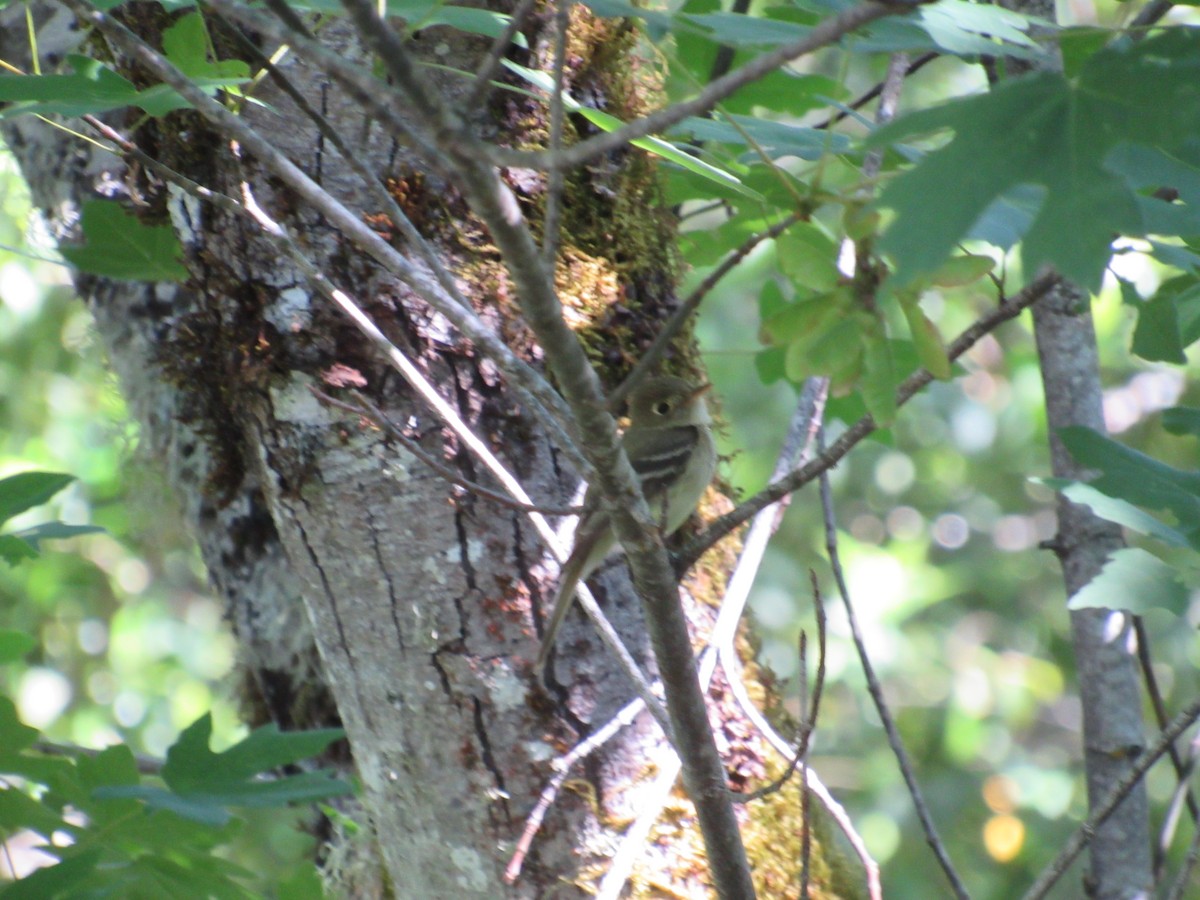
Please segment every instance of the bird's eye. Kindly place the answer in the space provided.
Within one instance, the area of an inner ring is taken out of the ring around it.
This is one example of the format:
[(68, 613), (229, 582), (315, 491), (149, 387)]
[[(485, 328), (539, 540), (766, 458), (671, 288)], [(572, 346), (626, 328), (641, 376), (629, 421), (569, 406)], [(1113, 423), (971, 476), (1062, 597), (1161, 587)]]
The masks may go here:
[(654, 405), (654, 411), (661, 416), (665, 416), (671, 409), (671, 404), (667, 401), (661, 401)]

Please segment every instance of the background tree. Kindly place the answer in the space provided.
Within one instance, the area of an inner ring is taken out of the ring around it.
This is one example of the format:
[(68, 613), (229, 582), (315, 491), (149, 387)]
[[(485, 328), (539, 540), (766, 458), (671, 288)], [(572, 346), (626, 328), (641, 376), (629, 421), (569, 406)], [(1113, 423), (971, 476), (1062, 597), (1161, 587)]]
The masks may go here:
[[(659, 731), (645, 714), (587, 762), (588, 788), (558, 796), (539, 832), (525, 822), (557, 752), (605, 723), (635, 694), (630, 680), (581, 620), (567, 634), (545, 686), (529, 670), (554, 569), (526, 514), (428, 468), (406, 437), (476, 483), (494, 452), (540, 504), (569, 503), (575, 466), (617, 499), (635, 583), (651, 614), (644, 624), (634, 595), (607, 579), (607, 611), (640, 664), (652, 643), (712, 870), (696, 865), (686, 808), (646, 854), (634, 884), (697, 894), (711, 877), (724, 897), (750, 894), (722, 780), (750, 789), (782, 766), (746, 721), (728, 653), (704, 715), (662, 545), (618, 455), (601, 399), (664, 332), (668, 368), (700, 373), (694, 343), (672, 331), (712, 289), (706, 282), (680, 304), (682, 259), (719, 284), (699, 325), (733, 427), (750, 426), (732, 477), (744, 487), (763, 481), (762, 437), (792, 414), (772, 414), (763, 387), (738, 376), (756, 328), (768, 348), (754, 357), (763, 382), (814, 380), (806, 400), (832, 389), (830, 447), (683, 551), (683, 559), (837, 462), (839, 542), (813, 502), (790, 526), (793, 547), (823, 531), (852, 578), (835, 589), (880, 613), (862, 618), (881, 673), (899, 712), (877, 707), (893, 739), (917, 737), (917, 774), (931, 800), (922, 824), (960, 822), (965, 795), (983, 800), (938, 856), (956, 892), (1011, 896), (1063, 841), (1072, 788), (1063, 761), (1080, 754), (1077, 722), (1060, 680), (1077, 665), (1091, 687), (1122, 679), (1125, 701), (1083, 695), (1091, 810), (1144, 760), (1138, 721), (1126, 718), (1120, 746), (1095, 741), (1096, 728), (1134, 711), (1133, 620), (1110, 612), (1078, 612), (1116, 658), (1105, 662), (1079, 641), (1069, 662), (1046, 563), (1027, 560), (1054, 531), (1011, 486), (1044, 466), (1035, 450), (1036, 402), (1010, 403), (1033, 356), (1022, 329), (1003, 324), (1036, 303), (1078, 324), (1082, 297), (1042, 265), (1099, 292), (1113, 233), (1159, 237), (1136, 246), (1151, 273), (1119, 282), (1138, 315), (1133, 347), (1143, 358), (1180, 363), (1194, 336), (1194, 212), (1195, 38), (1187, 30), (1034, 32), (1019, 14), (950, 0), (918, 9), (870, 4), (725, 13), (701, 3), (669, 15), (615, 4), (501, 10), (394, 6), (395, 33), (356, 2), (337, 12), (272, 4), (270, 16), (220, 1), (196, 13), (147, 5), (8, 8), (0, 55), (29, 73), (0, 79), (5, 136), (54, 232), (84, 243), (66, 251), (147, 445), (177, 490), (237, 639), (245, 719), (293, 728), (345, 725), (373, 844), (331, 812), (323, 829), (326, 877), (345, 894), (536, 896), (608, 873), (605, 890), (624, 881), (609, 849), (646, 798), (635, 786), (650, 765), (673, 771)], [(1074, 606), (1181, 609), (1180, 554), (1196, 543), (1194, 478), (1080, 430), (1052, 434), (1108, 495), (1174, 513), (1173, 528), (1105, 500), (1102, 513), (1180, 550), (1112, 554), (1104, 582), (1067, 579)], [(798, 891), (801, 832), (786, 798), (738, 812), (761, 896)], [(866, 746), (889, 752), (862, 715), (851, 668), (834, 651), (818, 735), (827, 762), (851, 752), (853, 783), (881, 777)], [(880, 78), (879, 122), (913, 93), (922, 107), (855, 146), (825, 118)], [(1151, 855), (1099, 850), (1089, 874), (1101, 897), (1151, 884)], [(936, 106), (955, 78), (1009, 69), (1062, 48), (1066, 70), (995, 82), (990, 92)], [(1043, 371), (1064, 370), (1054, 402), (1083, 385), (1096, 415), (1097, 369), (1038, 331)], [(703, 635), (732, 563), (718, 551), (696, 570), (686, 615)], [(907, 857), (885, 788), (863, 794), (863, 831), (884, 856)], [(1147, 807), (1132, 800), (1098, 836), (1123, 849), (1149, 846)], [(884, 146), (949, 127), (956, 134), (909, 169)], [(37, 116), (74, 116), (118, 154), (81, 145)], [(1055, 547), (1110, 548), (1064, 517)], [(765, 573), (796, 604), (803, 566)], [(963, 358), (962, 392), (937, 385), (896, 409)], [(797, 662), (768, 637), (762, 657), (785, 677)], [(894, 895), (926, 896), (928, 879), (896, 878)], [(821, 890), (852, 891), (820, 865), (811, 874)], [(1116, 384), (1134, 362), (1110, 340)], [(884, 427), (893, 442), (845, 453)], [(812, 434), (813, 414), (802, 406), (793, 431)], [(1169, 418), (1179, 433), (1195, 432), (1190, 411)], [(975, 611), (936, 599), (975, 594)], [(767, 591), (759, 610), (787, 626)]]

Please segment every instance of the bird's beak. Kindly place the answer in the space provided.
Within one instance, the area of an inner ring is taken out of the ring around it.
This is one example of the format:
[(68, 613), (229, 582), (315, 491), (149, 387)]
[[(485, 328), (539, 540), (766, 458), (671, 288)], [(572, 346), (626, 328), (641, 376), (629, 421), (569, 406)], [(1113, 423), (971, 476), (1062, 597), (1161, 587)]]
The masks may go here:
[(688, 401), (691, 401), (707, 393), (713, 386), (711, 383), (706, 382), (695, 389), (688, 396)]

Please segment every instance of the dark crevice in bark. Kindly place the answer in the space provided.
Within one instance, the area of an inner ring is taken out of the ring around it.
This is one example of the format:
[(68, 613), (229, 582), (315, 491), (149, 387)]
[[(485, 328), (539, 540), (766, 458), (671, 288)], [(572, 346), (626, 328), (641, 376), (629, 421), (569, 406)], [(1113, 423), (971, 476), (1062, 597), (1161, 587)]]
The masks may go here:
[(506, 798), (508, 794), (503, 774), (497, 764), (484, 718), (484, 708), (482, 702), (477, 698), (472, 698), (474, 728), (480, 747), (482, 760), (492, 776), (498, 789), (499, 802), (504, 812), (506, 826), (512, 826), (511, 812)]
[(395, 629), (397, 646), (403, 655), (407, 650), (404, 639), (404, 631), (399, 618), (397, 605), (398, 601), (393, 577), (380, 544), (379, 535), (379, 530), (376, 524), (374, 514), (369, 503), (364, 504), (373, 552), (380, 571), (383, 575), (388, 595), (388, 604), (391, 620)]

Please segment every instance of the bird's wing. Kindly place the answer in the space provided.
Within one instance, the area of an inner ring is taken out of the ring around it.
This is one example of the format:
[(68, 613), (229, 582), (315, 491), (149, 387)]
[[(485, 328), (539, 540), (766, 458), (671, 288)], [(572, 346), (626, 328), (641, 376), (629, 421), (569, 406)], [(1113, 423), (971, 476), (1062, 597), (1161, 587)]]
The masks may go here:
[(648, 497), (653, 496), (681, 474), (699, 439), (700, 432), (698, 427), (686, 425), (648, 431), (634, 430), (625, 434), (624, 447), (642, 484), (643, 493)]

